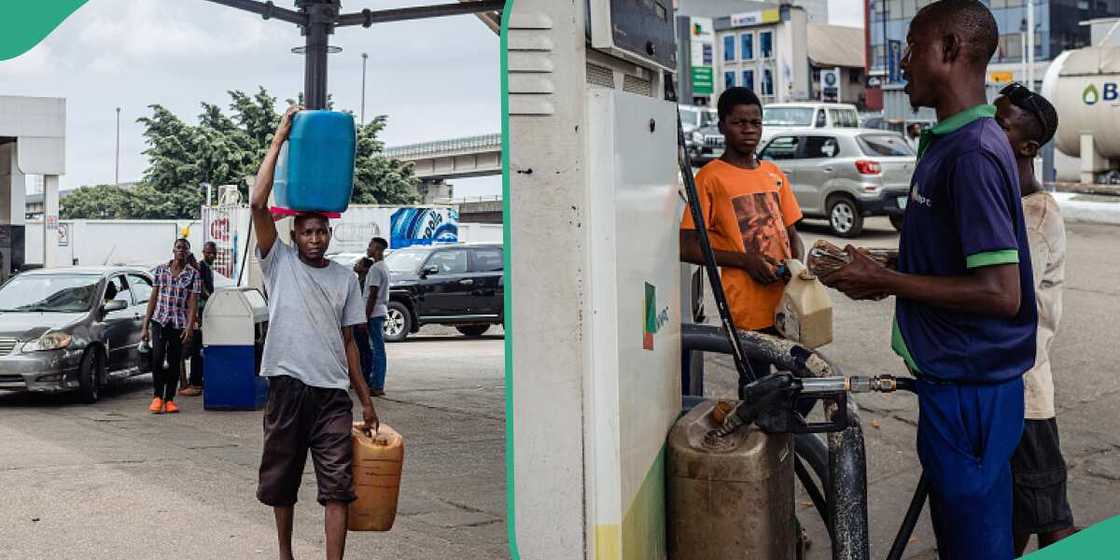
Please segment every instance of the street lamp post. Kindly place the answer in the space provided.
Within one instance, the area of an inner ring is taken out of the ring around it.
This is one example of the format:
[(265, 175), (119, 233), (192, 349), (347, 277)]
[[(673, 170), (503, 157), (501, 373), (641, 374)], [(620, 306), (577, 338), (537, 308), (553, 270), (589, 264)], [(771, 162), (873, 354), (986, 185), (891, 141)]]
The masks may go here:
[(259, 14), (265, 19), (276, 19), (297, 25), (305, 37), (305, 45), (301, 50), (305, 58), (305, 81), (304, 90), (305, 106), (309, 109), (322, 109), (326, 107), (327, 95), (327, 55), (329, 50), (328, 37), (337, 27), (359, 25), (367, 28), (376, 23), (381, 23), (448, 16), (500, 11), (504, 8), (505, 0), (482, 0), (470, 2), (377, 10), (363, 9), (360, 13), (340, 14), (341, 0), (294, 0), (298, 11), (278, 7), (272, 1), (264, 2), (256, 0), (205, 0), (215, 3)]
[(119, 170), (120, 138), (120, 117), (121, 107), (116, 107), (116, 137), (115, 160), (115, 179), (114, 184), (119, 186)]
[(879, 0), (879, 5), (882, 15), (883, 49), (883, 69), (886, 74), (884, 81), (884, 83), (890, 83), (891, 81), (889, 73), (890, 59), (889, 42), (887, 36), (888, 12), (887, 0)]
[(1035, 45), (1034, 0), (1027, 0), (1027, 72), (1026, 76), (1028, 89), (1032, 91), (1035, 89), (1034, 73)]
[(364, 113), (365, 114), (366, 90), (366, 66), (368, 58), (368, 54), (363, 52), (361, 55), (362, 61), (362, 80), (361, 99), (360, 122), (363, 126), (365, 123)]

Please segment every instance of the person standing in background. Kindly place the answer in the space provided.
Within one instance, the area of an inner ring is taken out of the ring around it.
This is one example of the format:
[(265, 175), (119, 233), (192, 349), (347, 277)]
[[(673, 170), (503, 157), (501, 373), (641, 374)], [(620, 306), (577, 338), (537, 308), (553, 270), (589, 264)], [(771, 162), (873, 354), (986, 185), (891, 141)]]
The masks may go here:
[[(695, 176), (700, 208), (722, 276), (728, 304), (737, 328), (778, 336), (773, 319), (786, 285), (778, 271), (787, 259), (801, 259), (805, 253), (803, 242), (795, 226), (803, 217), (789, 180), (773, 161), (759, 159), (756, 154), (763, 132), (762, 103), (754, 92), (744, 87), (732, 87), (722, 93), (717, 103), (719, 129), (727, 139), (723, 156), (705, 165)], [(702, 265), (704, 260), (690, 208), (685, 208), (680, 227), (680, 258), (683, 262)], [(770, 373), (771, 363), (763, 359), (748, 359), (751, 370), (759, 377)]]
[(1061, 317), (1065, 267), (1066, 237), (1063, 217), (1054, 197), (1042, 190), (1034, 174), (1034, 162), (1040, 148), (1052, 139), (1058, 125), (1058, 114), (1049, 101), (1018, 83), (1013, 83), (1002, 90), (996, 102), (996, 120), (1006, 133), (1016, 159), (1030, 251), (1038, 312), (1038, 325), (1035, 365), (1024, 375), (1025, 395), (1025, 420), (1022, 438), (1010, 461), (1013, 478), (1013, 522), (1016, 558), (1025, 551), (1031, 535), (1037, 535), (1040, 550), (1077, 532), (1067, 494), (1067, 468), (1061, 451), (1054, 401), (1054, 388), (1049, 351)]
[(374, 237), (369, 244), (367, 252), (373, 262), (367, 273), (364, 285), (370, 345), (372, 353), (372, 364), (369, 383), (372, 396), (383, 396), (387, 364), (383, 330), (388, 308), (390, 273), (384, 262), (384, 254), (389, 245), (384, 238)]
[[(355, 343), (358, 348), (363, 377), (369, 382), (371, 376), (372, 360), (373, 360), (368, 329), (368, 324), (364, 323), (353, 327)], [(353, 270), (358, 275), (359, 286), (363, 288), (363, 294), (367, 274), (370, 268), (373, 264), (373, 260), (367, 256), (361, 258), (354, 263)]]
[[(183, 346), (191, 342), (196, 321), (198, 296), (201, 291), (201, 282), (197, 270), (189, 265), (190, 245), (188, 239), (178, 239), (174, 245), (172, 261), (158, 266), (154, 273), (154, 283), (143, 324), (141, 338), (145, 343), (152, 339), (154, 397), (149, 407), (151, 413), (156, 414), (180, 412), (173, 401), (181, 372)], [(150, 326), (154, 326), (154, 333)]]
[(180, 390), (179, 394), (183, 396), (198, 396), (202, 393), (204, 378), (204, 365), (202, 353), (202, 319), (207, 301), (214, 291), (214, 283), (212, 266), (216, 259), (217, 253), (217, 246), (213, 241), (209, 241), (204, 244), (202, 253), (203, 259), (196, 263), (202, 284), (202, 290), (199, 295), (198, 315), (190, 353), (190, 370), (189, 384)]
[(906, 133), (905, 138), (908, 144), (915, 153), (917, 153), (919, 146), (922, 127), (917, 123), (912, 123), (906, 126)]

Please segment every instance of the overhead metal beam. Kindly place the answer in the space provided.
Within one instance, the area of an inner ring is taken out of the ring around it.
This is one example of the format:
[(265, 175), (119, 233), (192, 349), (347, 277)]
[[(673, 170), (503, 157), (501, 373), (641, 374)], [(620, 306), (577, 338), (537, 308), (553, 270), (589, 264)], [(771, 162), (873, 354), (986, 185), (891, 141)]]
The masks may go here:
[(274, 18), (283, 21), (297, 24), (301, 26), (307, 24), (307, 19), (306, 15), (289, 9), (277, 7), (272, 1), (261, 2), (254, 0), (204, 0), (206, 1), (255, 13), (262, 16), (265, 20)]
[[(496, 34), (500, 34), (501, 20), (500, 12), (487, 12), (483, 13), (476, 13), (475, 15), (491, 30)], [(471, 2), (475, 0), (459, 0), (459, 2), (464, 3)]]
[(500, 11), (505, 5), (505, 0), (478, 0), (480, 1), (401, 8), (381, 10), (372, 10), (366, 9), (361, 12), (341, 15), (337, 21), (336, 26), (346, 26), (361, 25), (365, 27), (369, 27), (374, 24), (419, 19)]

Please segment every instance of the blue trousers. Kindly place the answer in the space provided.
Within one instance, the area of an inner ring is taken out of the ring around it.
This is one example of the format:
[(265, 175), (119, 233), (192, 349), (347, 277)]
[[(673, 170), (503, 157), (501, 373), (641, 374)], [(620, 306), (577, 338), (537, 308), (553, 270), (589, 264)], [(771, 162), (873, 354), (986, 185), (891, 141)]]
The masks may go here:
[(367, 326), (359, 324), (354, 327), (354, 338), (359, 354), (361, 369), (364, 378), (368, 381), (370, 377), (372, 364), (372, 357), (368, 333), (366, 331)]
[(1014, 556), (1012, 529), (1012, 482), (1010, 459), (1021, 437), (1024, 414), (1024, 391), (1022, 378), (998, 384), (948, 384), (919, 380), (917, 387), (920, 411), (917, 438), (917, 450), (925, 475), (930, 483), (930, 511), (941, 560), (1011, 560)]
[(371, 351), (371, 370), (367, 378), (368, 384), (371, 390), (384, 391), (387, 363), (383, 331), (385, 316), (370, 318), (368, 323), (369, 339), (369, 344)]

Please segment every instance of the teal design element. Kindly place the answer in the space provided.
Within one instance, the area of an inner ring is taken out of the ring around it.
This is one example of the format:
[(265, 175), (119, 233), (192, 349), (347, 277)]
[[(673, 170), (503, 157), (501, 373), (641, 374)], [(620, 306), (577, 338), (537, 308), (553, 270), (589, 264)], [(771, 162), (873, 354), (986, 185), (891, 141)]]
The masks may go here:
[(85, 4), (89, 0), (29, 0), (5, 2), (0, 12), (0, 60), (8, 60), (19, 56), (30, 50), (44, 39), (69, 16)]
[(1120, 516), (1116, 516), (1087, 528), (1040, 551), (1024, 556), (1024, 560), (1082, 560), (1115, 558), (1116, 552), (1120, 545)]
[[(504, 287), (504, 336), (505, 411), (506, 443), (505, 454), (507, 501), (507, 537), (511, 560), (520, 560), (516, 529), (515, 470), (514, 464), (513, 349), (514, 327), (512, 319), (512, 280), (510, 258), (513, 247), (510, 225), (510, 155), (508, 149), (501, 149), (502, 172)], [(508, 73), (508, 47), (509, 21), (515, 0), (507, 0), (501, 15), (500, 42), (500, 61), (502, 146), (510, 146), (509, 90)]]

